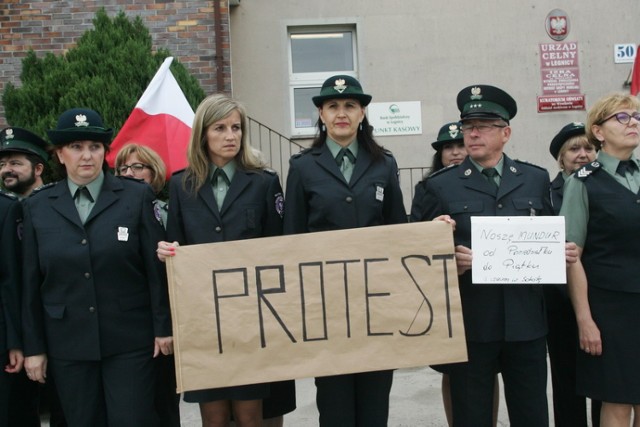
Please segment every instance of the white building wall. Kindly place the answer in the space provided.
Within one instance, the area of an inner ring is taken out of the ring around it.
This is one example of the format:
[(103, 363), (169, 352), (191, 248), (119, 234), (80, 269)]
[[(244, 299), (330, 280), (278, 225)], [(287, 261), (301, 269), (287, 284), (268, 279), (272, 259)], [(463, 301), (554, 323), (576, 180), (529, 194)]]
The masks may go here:
[(553, 42), (546, 32), (544, 19), (552, 9), (562, 9), (569, 15), (570, 31), (564, 42), (578, 42), (581, 92), (586, 96), (587, 108), (601, 96), (613, 91), (629, 91), (623, 86), (633, 65), (614, 63), (614, 44), (640, 42), (640, 2), (636, 0), (614, 0), (607, 2), (592, 0), (487, 0), (482, 2), (466, 0), (435, 1), (431, 0), (241, 0), (240, 5), (231, 9), (232, 95), (245, 103), (251, 116), (285, 135), (290, 136), (289, 66), (287, 30), (289, 26), (349, 23), (356, 25), (359, 78), (366, 93), (373, 94), (373, 102), (421, 101), (423, 135), (378, 137), (378, 141), (393, 152), (401, 167), (429, 166), (433, 152), (430, 146), (440, 126), (460, 117), (454, 100), (459, 90), (471, 84), (491, 84), (502, 88), (512, 95), (518, 103), (518, 114), (512, 121), (512, 138), (506, 148), (507, 155), (547, 167), (553, 177), (558, 168), (548, 151), (549, 141), (563, 125), (572, 121), (586, 121), (586, 111), (538, 113), (536, 96), (542, 95), (539, 44)]

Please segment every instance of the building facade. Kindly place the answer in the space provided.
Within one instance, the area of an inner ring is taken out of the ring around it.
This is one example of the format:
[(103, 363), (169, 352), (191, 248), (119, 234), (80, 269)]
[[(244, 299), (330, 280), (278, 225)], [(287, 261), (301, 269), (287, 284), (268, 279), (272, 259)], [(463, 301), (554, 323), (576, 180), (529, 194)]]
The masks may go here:
[[(546, 167), (553, 176), (558, 169), (547, 148), (552, 138), (566, 123), (586, 120), (586, 110), (537, 111), (550, 106), (537, 99), (547, 94), (582, 94), (586, 109), (601, 96), (612, 91), (630, 91), (625, 85), (632, 67), (632, 63), (615, 63), (616, 44), (637, 44), (640, 40), (640, 4), (635, 0), (616, 0), (606, 5), (597, 1), (542, 0), (526, 1), (493, 0), (482, 2), (467, 0), (442, 1), (408, 0), (397, 2), (382, 0), (334, 0), (312, 1), (288, 0), (241, 0), (239, 6), (231, 9), (232, 79), (233, 95), (244, 102), (253, 118), (305, 143), (305, 127), (318, 117), (308, 114), (314, 109), (310, 97), (317, 92), (324, 78), (343, 71), (356, 76), (376, 103), (419, 102), (422, 128), (419, 134), (379, 136), (378, 141), (393, 152), (401, 168), (429, 166), (433, 152), (430, 145), (441, 125), (460, 117), (455, 101), (458, 91), (471, 84), (491, 84), (505, 89), (518, 102), (518, 114), (512, 121), (512, 138), (505, 150), (508, 155)], [(564, 32), (562, 40), (551, 38), (549, 24)], [(409, 187), (408, 180), (401, 176), (404, 191)]]
[[(310, 100), (327, 76), (344, 72), (356, 76), (376, 103), (417, 106), (411, 114), (421, 122), (418, 130), (378, 135), (378, 141), (393, 152), (401, 168), (428, 168), (433, 152), (430, 146), (440, 126), (459, 117), (455, 101), (457, 91), (471, 84), (491, 84), (507, 90), (518, 102), (518, 113), (512, 122), (512, 138), (505, 149), (508, 155), (547, 167), (553, 176), (558, 168), (547, 149), (552, 136), (566, 123), (586, 120), (586, 110), (597, 98), (612, 91), (627, 91), (632, 62), (617, 62), (619, 45), (636, 46), (640, 38), (640, 4), (635, 0), (616, 0), (606, 4), (596, 1), (545, 0), (527, 1), (491, 0), (479, 3), (471, 1), (407, 0), (398, 3), (385, 0), (333, 0), (313, 1), (289, 0), (173, 1), (169, 0), (51, 1), (30, 2), (3, 0), (0, 12), (0, 92), (8, 81), (19, 85), (20, 62), (27, 49), (60, 54), (72, 47), (82, 32), (90, 28), (96, 10), (103, 6), (111, 16), (123, 9), (129, 16), (140, 16), (150, 30), (155, 47), (166, 47), (198, 78), (206, 93), (223, 91), (244, 102), (251, 117), (304, 147), (312, 140), (317, 112)], [(407, 200), (422, 170), (401, 178)], [(556, 99), (573, 99), (571, 106), (543, 112)], [(276, 169), (285, 177), (288, 153), (281, 154)], [(551, 29), (563, 32), (562, 37), (552, 36)], [(7, 124), (0, 108), (0, 126)]]

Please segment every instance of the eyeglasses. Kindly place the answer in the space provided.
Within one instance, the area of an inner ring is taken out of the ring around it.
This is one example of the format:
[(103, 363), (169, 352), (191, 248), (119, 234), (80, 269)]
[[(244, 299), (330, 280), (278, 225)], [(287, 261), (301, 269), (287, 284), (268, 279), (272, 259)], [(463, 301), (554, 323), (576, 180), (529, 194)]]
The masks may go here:
[(620, 124), (627, 125), (631, 122), (631, 118), (633, 118), (638, 122), (640, 122), (640, 112), (635, 112), (631, 114), (629, 114), (625, 112), (620, 112), (612, 115), (602, 120), (598, 123), (599, 125), (615, 117), (616, 119)]
[(495, 128), (503, 128), (507, 127), (506, 125), (490, 124), (474, 124), (476, 125), (468, 124), (464, 124), (460, 126), (460, 130), (463, 134), (467, 134), (472, 132), (474, 128), (480, 133), (487, 133), (491, 130)]
[(135, 163), (131, 165), (122, 165), (117, 168), (119, 174), (122, 175), (126, 174), (128, 169), (130, 168), (131, 169), (133, 174), (136, 174), (141, 172), (146, 168), (150, 168), (149, 166), (141, 163)]

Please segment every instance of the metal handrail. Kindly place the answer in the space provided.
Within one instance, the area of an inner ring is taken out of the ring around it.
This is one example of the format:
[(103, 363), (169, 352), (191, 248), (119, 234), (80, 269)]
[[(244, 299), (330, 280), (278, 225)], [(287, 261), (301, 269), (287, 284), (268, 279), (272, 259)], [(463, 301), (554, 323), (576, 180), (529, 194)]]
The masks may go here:
[(256, 120), (249, 117), (249, 127), (248, 141), (250, 145), (260, 151), (263, 159), (271, 168), (277, 171), (283, 181), (286, 177), (286, 172), (288, 172), (288, 162), (290, 157), (294, 154), (306, 148), (306, 147), (294, 141)]
[[(292, 155), (306, 148), (308, 148), (296, 142), (254, 119), (249, 118), (249, 124), (248, 141), (250, 145), (260, 151), (265, 162), (278, 173), (281, 178), (283, 188), (286, 184), (286, 174), (288, 173), (289, 159)], [(399, 177), (404, 200), (405, 210), (409, 213), (414, 193), (415, 185), (429, 172), (429, 167), (412, 167), (408, 168), (399, 168)]]

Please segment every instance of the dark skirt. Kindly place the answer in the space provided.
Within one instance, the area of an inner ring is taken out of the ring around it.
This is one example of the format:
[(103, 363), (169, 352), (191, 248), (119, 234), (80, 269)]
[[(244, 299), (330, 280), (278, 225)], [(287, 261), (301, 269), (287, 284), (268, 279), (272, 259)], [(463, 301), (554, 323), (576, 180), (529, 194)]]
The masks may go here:
[(263, 418), (266, 419), (284, 415), (291, 412), (296, 409), (296, 403), (295, 380), (288, 380), (286, 381), (282, 381), (270, 383), (270, 393), (269, 397), (265, 398), (263, 402)]
[(221, 400), (254, 400), (267, 398), (270, 394), (270, 390), (269, 383), (263, 383), (257, 384), (228, 387), (190, 391), (184, 393), (184, 401), (192, 403), (203, 403)]
[(640, 400), (640, 293), (629, 293), (609, 290), (588, 286), (588, 296), (592, 316), (600, 331), (603, 350), (601, 356), (592, 356), (578, 349), (577, 366), (577, 394), (606, 402), (638, 405)]

